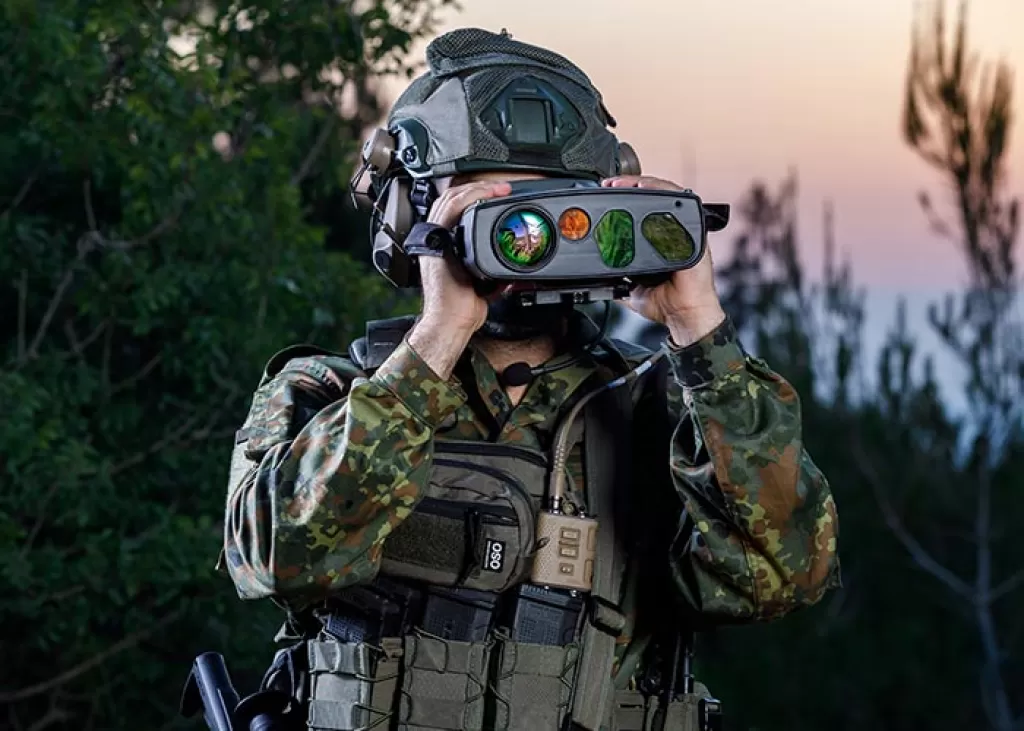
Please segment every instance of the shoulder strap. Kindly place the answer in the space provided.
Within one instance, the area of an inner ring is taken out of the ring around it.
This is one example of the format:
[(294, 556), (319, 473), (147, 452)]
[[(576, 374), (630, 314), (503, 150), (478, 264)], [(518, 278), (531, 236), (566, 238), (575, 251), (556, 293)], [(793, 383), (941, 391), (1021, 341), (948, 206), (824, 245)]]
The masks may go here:
[(599, 522), (593, 579), (588, 620), (583, 629), (582, 648), (572, 712), (573, 719), (582, 729), (599, 730), (608, 716), (614, 693), (612, 669), (616, 638), (624, 626), (624, 617), (618, 609), (627, 551), (625, 544), (627, 531), (615, 523), (626, 515), (615, 502), (626, 494), (631, 475), (633, 404), (628, 388), (618, 387), (595, 399), (584, 408), (585, 479), (592, 506)]
[[(398, 346), (416, 321), (414, 316), (399, 317), (368, 322), (366, 326), (366, 335), (350, 344), (347, 355), (359, 369), (369, 372), (377, 369)], [(265, 383), (282, 371), (288, 362), (295, 359), (318, 356), (324, 356), (345, 358), (346, 354), (341, 353), (310, 344), (295, 344), (280, 350), (271, 357), (264, 368), (261, 383)]]
[(282, 371), (289, 361), (300, 358), (319, 356), (344, 357), (343, 354), (325, 349), (311, 344), (299, 344), (289, 346), (275, 353), (267, 362), (261, 380), (261, 384), (268, 382)]
[(599, 363), (612, 369), (618, 375), (623, 375), (637, 366), (643, 361), (653, 356), (654, 352), (640, 345), (626, 341), (612, 338), (603, 338), (592, 352), (594, 357)]
[(608, 344), (604, 347), (610, 346), (628, 361), (634, 361), (638, 363), (654, 355), (653, 351), (639, 344), (613, 338), (609, 338), (604, 341)]
[(371, 321), (366, 324), (366, 335), (354, 341), (349, 348), (349, 356), (358, 367), (369, 374), (380, 367), (401, 343), (405, 336), (415, 323), (416, 317), (411, 315), (387, 319)]

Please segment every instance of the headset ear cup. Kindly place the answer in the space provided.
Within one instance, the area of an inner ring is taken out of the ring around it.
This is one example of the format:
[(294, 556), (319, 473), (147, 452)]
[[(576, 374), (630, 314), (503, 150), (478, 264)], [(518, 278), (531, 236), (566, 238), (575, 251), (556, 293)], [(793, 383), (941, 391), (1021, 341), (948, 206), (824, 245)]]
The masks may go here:
[(383, 220), (374, 226), (373, 263), (376, 269), (390, 282), (399, 289), (418, 286), (418, 269), (412, 260), (406, 253), (402, 245), (413, 224), (414, 218), (410, 196), (410, 181), (405, 178), (394, 178), (387, 185), (381, 197), (385, 199), (384, 206)]
[(389, 170), (394, 159), (395, 151), (395, 139), (389, 131), (382, 128), (377, 128), (366, 141), (363, 146), (361, 155), (363, 163), (374, 173), (383, 174)]
[(639, 158), (633, 147), (627, 143), (621, 142), (619, 145), (618, 155), (619, 161), (619, 175), (625, 175), (638, 176), (642, 174), (642, 170)]

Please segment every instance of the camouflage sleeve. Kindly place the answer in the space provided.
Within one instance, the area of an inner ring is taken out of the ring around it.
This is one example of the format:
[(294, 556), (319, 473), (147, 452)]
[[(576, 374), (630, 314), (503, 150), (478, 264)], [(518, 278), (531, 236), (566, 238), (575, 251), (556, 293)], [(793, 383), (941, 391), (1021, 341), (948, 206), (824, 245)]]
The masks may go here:
[(776, 619), (797, 608), (815, 603), (830, 589), (841, 584), (837, 549), (838, 527), (835, 504), (827, 480), (814, 463), (802, 443), (800, 399), (791, 385), (761, 360), (743, 353), (732, 321), (728, 319), (707, 337), (683, 349), (667, 344), (671, 373), (668, 380), (668, 405), (675, 430), (670, 446), (671, 479), (686, 508), (671, 554), (673, 574), (686, 602), (707, 618), (736, 621)]
[(244, 448), (247, 468), (233, 471), (226, 512), (224, 556), (226, 566), (241, 598), (317, 599), (332, 590), (371, 579), (378, 569), (383, 540), (416, 506), (431, 463), (434, 431), (467, 397), (457, 385), (437, 377), (405, 341), (369, 379), (343, 358), (298, 358), (257, 390), (244, 431), (252, 434)]

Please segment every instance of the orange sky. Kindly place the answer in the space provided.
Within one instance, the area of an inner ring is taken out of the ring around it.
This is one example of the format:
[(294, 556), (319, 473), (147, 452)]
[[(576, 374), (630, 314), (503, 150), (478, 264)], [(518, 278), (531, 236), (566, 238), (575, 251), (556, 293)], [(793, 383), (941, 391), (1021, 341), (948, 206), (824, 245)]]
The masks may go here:
[[(828, 198), (835, 201), (838, 244), (853, 257), (857, 280), (881, 291), (930, 292), (956, 284), (961, 262), (950, 245), (929, 235), (914, 198), (922, 184), (939, 191), (934, 175), (900, 142), (902, 84), (914, 4), (908, 0), (615, 0), (462, 0), (462, 12), (449, 14), (444, 27), (477, 26), (498, 31), (504, 26), (519, 39), (554, 49), (578, 63), (601, 90), (619, 123), (616, 134), (636, 147), (647, 172), (686, 183), (709, 201), (735, 202), (755, 177), (774, 183), (796, 166), (801, 180), (801, 226), (806, 260), (819, 272), (822, 204)], [(1016, 70), (1017, 121), (1011, 149), (1010, 176), (1019, 191), (1024, 173), (1024, 27), (1024, 0), (975, 0), (969, 14), (971, 44), (987, 59), (1005, 58)], [(390, 91), (397, 92), (405, 82), (395, 82)]]

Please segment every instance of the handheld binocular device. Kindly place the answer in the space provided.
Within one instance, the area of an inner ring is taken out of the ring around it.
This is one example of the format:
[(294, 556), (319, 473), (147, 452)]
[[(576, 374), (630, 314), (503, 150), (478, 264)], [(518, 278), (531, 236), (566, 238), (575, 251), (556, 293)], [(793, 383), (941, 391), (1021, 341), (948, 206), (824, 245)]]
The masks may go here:
[(625, 297), (634, 286), (659, 283), (676, 271), (692, 267), (704, 256), (708, 232), (722, 229), (728, 221), (729, 206), (704, 204), (691, 190), (670, 191), (635, 188), (604, 188), (590, 181), (548, 179), (513, 183), (511, 195), (482, 201), (467, 209), (452, 236), (453, 251), (484, 289), (517, 285), (511, 290), (526, 303), (556, 301), (569, 297), (574, 303)]
[[(602, 187), (596, 180), (557, 176), (511, 181), (511, 194), (476, 202), (464, 212), (458, 225), (450, 232), (424, 222), (437, 193), (430, 178), (394, 172), (377, 176), (370, 193), (375, 202), (372, 224), (374, 267), (397, 287), (419, 286), (418, 256), (450, 256), (462, 262), (482, 296), (498, 291), (527, 305), (569, 301), (578, 304), (626, 297), (635, 286), (653, 286), (669, 278), (673, 272), (695, 266), (705, 254), (708, 233), (725, 229), (731, 212), (728, 204), (706, 204), (691, 190), (671, 191), (646, 188)], [(376, 138), (368, 142), (363, 160), (372, 171), (395, 171), (394, 152)], [(623, 174), (639, 174), (639, 163), (629, 147), (622, 143), (622, 156), (631, 162), (623, 167)]]

